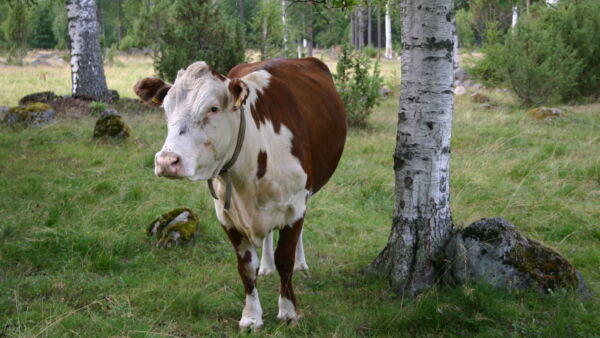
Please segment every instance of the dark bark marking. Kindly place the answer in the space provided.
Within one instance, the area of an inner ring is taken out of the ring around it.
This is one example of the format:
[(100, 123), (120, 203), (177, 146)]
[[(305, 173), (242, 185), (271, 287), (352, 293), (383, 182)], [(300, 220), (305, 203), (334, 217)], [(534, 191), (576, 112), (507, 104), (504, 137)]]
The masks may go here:
[(407, 189), (411, 189), (413, 185), (413, 179), (410, 177), (406, 177), (404, 180), (405, 188)]

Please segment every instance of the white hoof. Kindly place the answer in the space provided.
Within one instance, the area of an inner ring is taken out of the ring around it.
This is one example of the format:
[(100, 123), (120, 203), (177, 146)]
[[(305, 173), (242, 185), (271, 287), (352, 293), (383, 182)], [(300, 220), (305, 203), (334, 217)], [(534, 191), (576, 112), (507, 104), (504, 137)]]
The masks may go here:
[(255, 332), (259, 331), (261, 330), (263, 326), (263, 322), (261, 318), (246, 317), (242, 317), (242, 318), (239, 322), (239, 327), (240, 331), (244, 331), (250, 329)]
[(279, 311), (277, 317), (278, 320), (285, 321), (289, 323), (293, 326), (297, 324), (301, 316), (296, 312), (294, 304), (289, 300), (280, 296), (278, 301), (279, 305)]
[(303, 270), (310, 270), (305, 262), (295, 262), (294, 269), (294, 271)]
[(265, 266), (261, 266), (259, 269), (258, 274), (259, 276), (272, 274), (277, 270), (273, 267)]

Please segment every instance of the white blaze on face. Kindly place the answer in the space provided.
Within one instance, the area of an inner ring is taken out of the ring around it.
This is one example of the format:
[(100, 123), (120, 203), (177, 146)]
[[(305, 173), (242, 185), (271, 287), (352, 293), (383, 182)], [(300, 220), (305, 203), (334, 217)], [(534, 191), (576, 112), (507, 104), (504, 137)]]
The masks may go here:
[(228, 91), (227, 86), (230, 80), (223, 80), (214, 75), (204, 62), (196, 62), (178, 73), (177, 79), (165, 98), (163, 105), (166, 114), (168, 129), (168, 134), (161, 152), (157, 153), (157, 157), (166, 152), (176, 154), (181, 162), (181, 168), (178, 172), (178, 177), (185, 177), (191, 180), (209, 179), (214, 177), (231, 154), (236, 139), (239, 115), (230, 109), (231, 95)]

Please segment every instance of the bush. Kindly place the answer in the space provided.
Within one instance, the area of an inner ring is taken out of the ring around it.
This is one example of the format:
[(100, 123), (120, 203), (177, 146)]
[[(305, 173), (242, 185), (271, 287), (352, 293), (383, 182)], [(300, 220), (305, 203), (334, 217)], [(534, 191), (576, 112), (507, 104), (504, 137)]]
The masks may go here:
[(562, 102), (574, 96), (576, 91), (577, 79), (581, 72), (581, 62), (577, 60), (576, 55), (568, 46), (563, 43), (560, 37), (548, 31), (544, 25), (532, 21), (519, 24), (514, 35), (509, 35), (505, 44), (493, 52), (499, 55), (490, 54), (490, 58), (499, 60), (498, 67), (518, 97), (525, 106), (539, 105), (550, 102)]
[(371, 61), (365, 54), (358, 52), (352, 52), (352, 46), (343, 46), (341, 56), (337, 64), (336, 72), (334, 79), (337, 90), (346, 108), (348, 124), (354, 127), (364, 127), (367, 123), (367, 119), (375, 106), (379, 104), (380, 98), (379, 90), (381, 89), (383, 81), (379, 69), (379, 63), (376, 61), (370, 76)]
[(233, 26), (225, 24), (218, 7), (211, 0), (179, 0), (174, 3), (173, 16), (168, 22), (158, 41), (158, 48), (159, 52), (154, 61), (155, 69), (160, 76), (170, 81), (174, 80), (178, 71), (196, 61), (203, 61), (219, 72), (225, 74), (236, 65), (244, 61), (244, 47), (242, 41), (242, 31), (237, 23)]
[(461, 9), (456, 12), (456, 27), (460, 48), (472, 48), (475, 43), (475, 33), (473, 29), (471, 24), (473, 20), (473, 16), (471, 12), (464, 9)]
[(362, 48), (362, 53), (366, 55), (369, 58), (373, 58), (377, 57), (377, 49), (373, 47), (369, 46), (366, 46)]

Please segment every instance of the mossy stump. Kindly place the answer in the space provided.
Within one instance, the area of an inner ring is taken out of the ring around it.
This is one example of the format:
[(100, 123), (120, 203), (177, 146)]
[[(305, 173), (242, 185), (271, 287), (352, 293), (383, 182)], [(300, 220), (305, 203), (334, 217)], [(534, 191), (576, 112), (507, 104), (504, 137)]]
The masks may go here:
[(55, 119), (56, 115), (55, 111), (47, 104), (39, 102), (35, 102), (23, 107), (23, 106), (10, 107), (4, 118), (4, 122), (11, 127), (16, 127), (39, 126), (47, 124), (51, 122)]
[(129, 126), (125, 123), (120, 115), (111, 112), (110, 114), (102, 114), (95, 124), (93, 136), (94, 139), (112, 139), (123, 140), (127, 139), (131, 137), (131, 130)]
[(188, 208), (177, 208), (160, 216), (149, 224), (145, 230), (149, 237), (155, 235), (159, 239), (156, 246), (168, 249), (177, 246), (187, 246), (193, 243), (199, 231), (199, 217), (195, 212)]
[(501, 218), (491, 218), (478, 221), (470, 225), (453, 236), (446, 249), (446, 255), (448, 264), (447, 271), (444, 277), (448, 282), (462, 284), (469, 282), (485, 282), (498, 287), (521, 290), (531, 288), (543, 293), (560, 290), (575, 289), (580, 293), (587, 294), (587, 289), (580, 274), (570, 262), (555, 250), (536, 241), (526, 238), (517, 231), (515, 226)]

